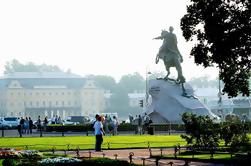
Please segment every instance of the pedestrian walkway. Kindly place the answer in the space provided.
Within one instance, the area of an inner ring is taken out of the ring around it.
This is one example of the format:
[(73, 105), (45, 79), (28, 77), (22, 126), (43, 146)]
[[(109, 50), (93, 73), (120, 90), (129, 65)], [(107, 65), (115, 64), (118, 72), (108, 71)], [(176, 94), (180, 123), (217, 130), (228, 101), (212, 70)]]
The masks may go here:
[[(162, 149), (162, 153), (160, 150), (161, 149), (151, 149), (151, 151), (148, 150), (150, 149), (121, 149), (117, 150), (103, 150), (102, 152), (88, 151), (80, 151), (79, 155), (81, 156), (79, 157), (87, 157), (85, 158), (92, 157), (105, 157), (113, 159), (124, 160), (138, 164), (150, 166), (155, 166), (156, 164), (156, 159), (152, 158), (150, 158), (150, 154), (155, 155), (160, 155), (161, 153), (165, 155), (169, 154), (173, 154), (173, 150), (169, 149)], [(186, 165), (185, 161), (181, 160), (176, 160), (162, 159), (158, 161), (158, 166), (166, 165), (181, 166)], [(188, 165), (191, 166), (223, 166), (223, 164), (206, 163), (196, 162), (189, 162)], [(130, 156), (132, 157), (130, 161)]]

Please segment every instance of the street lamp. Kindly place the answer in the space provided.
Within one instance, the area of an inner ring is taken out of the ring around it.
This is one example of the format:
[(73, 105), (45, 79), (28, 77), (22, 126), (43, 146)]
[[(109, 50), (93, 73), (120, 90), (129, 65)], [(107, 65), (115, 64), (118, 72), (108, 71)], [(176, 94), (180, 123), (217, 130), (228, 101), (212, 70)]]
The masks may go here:
[(148, 104), (149, 95), (148, 90), (148, 75), (152, 74), (151, 73), (150, 70), (149, 72), (146, 66), (146, 107)]

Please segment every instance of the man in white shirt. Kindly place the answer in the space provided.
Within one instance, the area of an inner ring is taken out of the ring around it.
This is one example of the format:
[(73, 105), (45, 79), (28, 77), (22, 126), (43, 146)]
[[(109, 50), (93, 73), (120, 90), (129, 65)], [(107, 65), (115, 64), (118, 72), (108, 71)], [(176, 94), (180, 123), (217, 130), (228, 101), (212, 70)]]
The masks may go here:
[(102, 118), (100, 115), (97, 119), (97, 121), (95, 123), (93, 129), (94, 127), (95, 132), (94, 132), (96, 137), (96, 141), (95, 148), (96, 151), (101, 151), (101, 145), (103, 141), (103, 136), (105, 133), (103, 129), (103, 125), (101, 121), (102, 119)]

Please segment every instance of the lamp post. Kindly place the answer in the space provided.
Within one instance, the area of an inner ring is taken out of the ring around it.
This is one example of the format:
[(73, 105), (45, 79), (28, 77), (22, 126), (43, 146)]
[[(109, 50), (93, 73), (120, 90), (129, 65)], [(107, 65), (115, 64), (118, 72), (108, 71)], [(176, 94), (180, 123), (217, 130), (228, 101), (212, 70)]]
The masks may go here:
[(145, 84), (146, 90), (146, 107), (148, 104), (149, 95), (148, 90), (148, 75), (152, 73), (149, 71), (148, 70), (147, 66), (146, 68), (146, 86)]

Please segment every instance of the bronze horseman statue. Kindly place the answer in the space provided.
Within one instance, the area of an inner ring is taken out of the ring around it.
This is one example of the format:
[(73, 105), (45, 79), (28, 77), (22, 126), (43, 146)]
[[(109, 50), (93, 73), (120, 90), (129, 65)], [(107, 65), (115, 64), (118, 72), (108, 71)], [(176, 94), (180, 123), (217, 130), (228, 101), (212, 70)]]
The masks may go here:
[(178, 49), (177, 44), (177, 40), (176, 36), (173, 32), (174, 29), (171, 25), (169, 28), (169, 32), (165, 30), (162, 30), (161, 34), (162, 35), (153, 39), (159, 39), (163, 40), (163, 43), (161, 47), (160, 48), (155, 60), (156, 64), (160, 61), (158, 60), (161, 59), (164, 61), (165, 67), (167, 71), (167, 75), (162, 79), (167, 80), (173, 80), (168, 77), (170, 73), (170, 67), (175, 67), (177, 71), (178, 75), (177, 80), (175, 80), (176, 83), (183, 84), (185, 81), (185, 79), (182, 73), (182, 69), (181, 64), (183, 61), (183, 59)]

